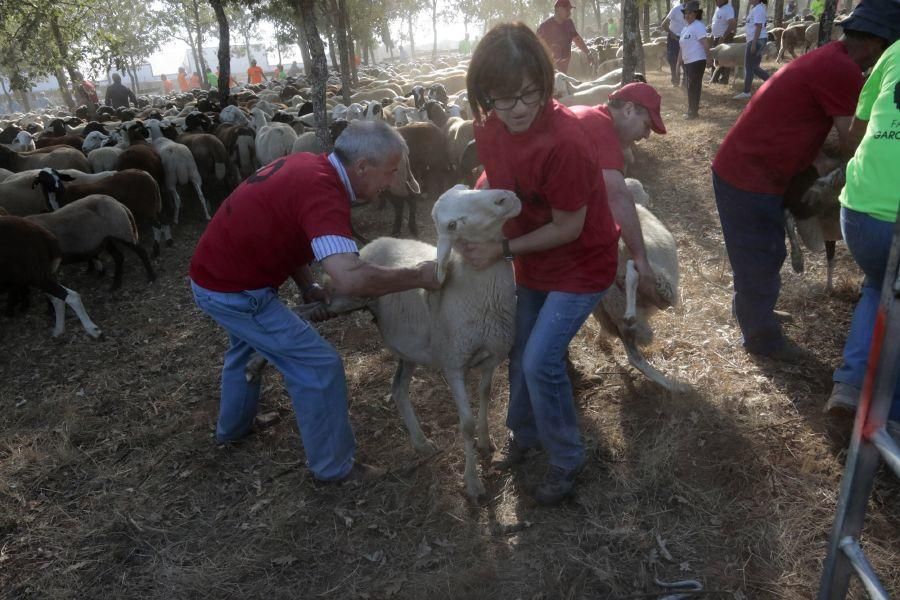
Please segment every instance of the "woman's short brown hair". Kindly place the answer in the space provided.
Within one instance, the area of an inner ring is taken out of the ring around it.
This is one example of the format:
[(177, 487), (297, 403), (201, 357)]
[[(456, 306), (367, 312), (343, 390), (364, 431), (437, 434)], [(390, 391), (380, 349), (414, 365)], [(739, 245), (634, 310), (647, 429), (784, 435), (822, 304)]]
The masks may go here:
[(546, 103), (551, 97), (554, 79), (554, 69), (549, 50), (535, 33), (526, 25), (520, 22), (498, 24), (483, 36), (472, 55), (466, 79), (469, 101), (474, 118), (477, 122), (491, 109), (489, 93), (512, 95), (517, 93), (526, 77), (539, 87), (542, 93), (541, 103)]

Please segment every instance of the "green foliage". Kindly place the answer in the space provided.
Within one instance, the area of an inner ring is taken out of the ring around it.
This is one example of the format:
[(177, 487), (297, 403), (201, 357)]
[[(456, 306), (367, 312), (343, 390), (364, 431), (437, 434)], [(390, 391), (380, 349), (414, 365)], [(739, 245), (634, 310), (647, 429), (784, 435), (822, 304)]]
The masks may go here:
[(139, 64), (151, 55), (171, 36), (173, 27), (166, 12), (152, 9), (148, 4), (135, 3), (130, 0), (107, 0), (104, 10), (97, 12), (92, 35), (93, 51), (90, 61), (93, 68), (100, 71), (121, 70), (128, 64)]

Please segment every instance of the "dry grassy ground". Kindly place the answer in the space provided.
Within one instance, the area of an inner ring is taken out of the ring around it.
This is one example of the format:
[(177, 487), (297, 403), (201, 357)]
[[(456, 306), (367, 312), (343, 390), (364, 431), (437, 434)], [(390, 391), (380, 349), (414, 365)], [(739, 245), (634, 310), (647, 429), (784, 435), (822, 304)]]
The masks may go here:
[[(654, 579), (700, 579), (710, 598), (812, 598), (815, 594), (842, 471), (844, 424), (829, 423), (821, 413), (861, 278), (845, 250), (840, 247), (835, 294), (823, 294), (823, 259), (815, 256), (804, 277), (785, 270), (781, 307), (795, 315), (786, 332), (812, 353), (802, 367), (777, 367), (750, 359), (739, 347), (739, 333), (730, 317), (730, 278), (710, 186), (709, 161), (742, 107), (730, 89), (705, 87), (700, 121), (683, 123), (685, 97), (654, 72), (671, 134), (642, 143), (637, 173), (654, 199), (654, 210), (678, 239), (683, 278), (681, 306), (655, 319), (658, 341), (647, 352), (656, 366), (693, 384), (692, 392), (669, 396), (630, 368), (618, 343), (606, 343), (590, 321), (572, 343), (577, 400), (590, 459), (574, 500), (556, 509), (537, 508), (525, 493), (543, 473), (540, 457), (512, 476), (487, 476), (489, 499), (482, 507), (469, 504), (462, 489), (462, 458), (455, 407), (439, 374), (420, 370), (411, 389), (425, 430), (444, 451), (427, 461), (416, 458), (388, 392), (394, 365), (369, 318), (357, 314), (320, 327), (344, 355), (351, 396), (350, 410), (362, 459), (391, 468), (386, 480), (367, 487), (334, 487), (315, 484), (306, 469), (289, 398), (278, 373), (268, 371), (260, 410), (278, 414), (275, 422), (236, 447), (216, 447), (213, 436), (224, 333), (198, 312), (189, 295), (185, 268), (201, 227), (198, 208), (190, 205), (175, 248), (162, 254), (158, 281), (149, 287), (131, 255), (123, 291), (109, 296), (102, 284), (68, 267), (63, 280), (80, 291), (91, 315), (106, 333), (100, 341), (88, 340), (70, 314), (65, 336), (51, 341), (49, 319), (39, 307), (2, 324), (0, 340), (0, 598), (446, 598), (549, 599), (657, 597)], [(889, 590), (899, 594), (897, 484), (884, 474), (876, 485), (864, 536), (865, 547)], [(503, 372), (496, 377), (491, 418), (495, 442), (502, 442), (507, 386)], [(366, 207), (356, 215), (365, 234), (387, 233), (391, 216)]]

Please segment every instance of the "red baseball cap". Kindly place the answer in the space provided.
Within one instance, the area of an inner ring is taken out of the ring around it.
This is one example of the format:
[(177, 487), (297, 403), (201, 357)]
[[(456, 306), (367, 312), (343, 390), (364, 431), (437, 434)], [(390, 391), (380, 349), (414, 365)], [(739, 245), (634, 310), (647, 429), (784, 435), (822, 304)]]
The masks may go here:
[(561, 7), (566, 8), (574, 8), (574, 4), (571, 4), (570, 0), (556, 0), (555, 4), (555, 8)]
[(652, 123), (651, 127), (653, 131), (659, 134), (666, 134), (666, 129), (661, 116), (661, 98), (659, 94), (651, 85), (641, 82), (634, 82), (626, 85), (609, 95), (610, 100), (630, 101), (643, 107), (647, 110), (651, 118)]

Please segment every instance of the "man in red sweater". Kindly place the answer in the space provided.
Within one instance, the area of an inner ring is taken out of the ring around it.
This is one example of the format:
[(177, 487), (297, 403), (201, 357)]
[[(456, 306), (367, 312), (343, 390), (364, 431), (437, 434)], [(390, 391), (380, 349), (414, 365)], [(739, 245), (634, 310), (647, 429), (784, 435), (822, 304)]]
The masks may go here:
[(384, 473), (354, 460), (355, 443), (348, 416), (344, 369), (338, 352), (305, 321), (285, 306), (278, 297), (278, 288), (291, 277), (307, 302), (327, 299), (326, 293), (314, 280), (309, 264), (317, 260), (331, 279), (336, 293), (368, 298), (415, 288), (439, 289), (433, 261), (410, 268), (385, 268), (361, 261), (350, 233), (350, 204), (370, 200), (406, 173), (399, 170), (408, 149), (402, 137), (385, 122), (354, 121), (342, 132), (330, 156), (299, 153), (280, 158), (255, 172), (224, 201), (200, 239), (190, 264), (191, 285), (197, 305), (227, 331), (230, 342), (224, 361), (220, 407), (216, 436), (219, 442), (235, 441), (251, 433), (261, 386), (246, 381), (243, 371), (252, 353), (259, 352), (283, 374), (294, 408), (310, 470), (317, 479), (325, 481), (365, 480)]
[(569, 0), (557, 0), (555, 4), (554, 16), (543, 22), (538, 28), (536, 33), (547, 45), (551, 50), (555, 68), (560, 72), (567, 73), (571, 56), (571, 45), (573, 41), (585, 54), (592, 65), (594, 61), (584, 41), (578, 33), (571, 18), (571, 14), (574, 7)]

